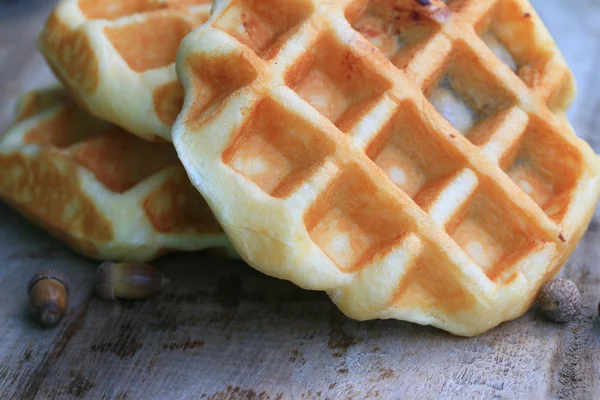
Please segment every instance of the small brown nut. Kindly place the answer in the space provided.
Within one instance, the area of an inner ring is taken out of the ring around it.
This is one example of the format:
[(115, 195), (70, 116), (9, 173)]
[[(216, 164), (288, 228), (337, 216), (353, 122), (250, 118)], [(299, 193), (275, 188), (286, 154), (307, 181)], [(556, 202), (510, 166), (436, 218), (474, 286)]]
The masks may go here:
[(538, 300), (542, 313), (549, 319), (556, 322), (567, 322), (578, 316), (581, 312), (581, 298), (580, 293), (576, 285), (571, 281), (567, 279), (558, 278), (550, 281), (543, 285), (538, 295)]
[(29, 298), (29, 309), (34, 319), (38, 322), (44, 325), (49, 326), (56, 324), (65, 314), (68, 307), (68, 298), (70, 289), (70, 285), (67, 279), (63, 275), (56, 271), (44, 271), (35, 274), (28, 283), (27, 291)]
[(105, 262), (99, 266), (96, 272), (96, 292), (102, 298), (108, 300), (113, 300), (117, 298), (132, 300), (146, 299), (160, 292), (167, 281), (163, 274), (156, 268), (150, 264), (129, 262), (125, 263)]

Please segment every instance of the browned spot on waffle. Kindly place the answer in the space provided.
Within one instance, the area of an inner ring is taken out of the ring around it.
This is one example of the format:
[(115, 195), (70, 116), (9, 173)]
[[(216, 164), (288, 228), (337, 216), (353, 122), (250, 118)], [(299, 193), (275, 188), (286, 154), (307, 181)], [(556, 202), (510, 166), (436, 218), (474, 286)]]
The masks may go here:
[(438, 251), (434, 249), (426, 249), (419, 258), (416, 263), (412, 266), (403, 280), (392, 303), (393, 306), (410, 309), (415, 308), (425, 310), (442, 310), (446, 313), (452, 314), (467, 310), (475, 305), (475, 298), (461, 285), (464, 277), (458, 268)]
[(97, 179), (113, 192), (122, 193), (159, 171), (170, 165), (175, 164), (177, 160), (177, 156), (171, 145), (148, 142), (126, 133), (120, 129), (114, 128), (114, 130), (100, 136), (92, 138), (83, 143), (75, 145), (69, 149), (70, 156), (78, 163), (93, 172)]
[[(3, 200), (17, 211), (28, 220), (46, 231), (51, 235), (69, 246), (74, 250), (84, 256), (94, 258), (98, 256), (98, 248), (91, 238), (86, 238), (78, 232), (64, 232), (62, 226), (55, 225), (52, 219), (46, 220), (40, 220), (31, 205), (27, 204), (22, 204), (20, 199), (15, 197), (14, 200), (12, 195), (4, 195)], [(4, 190), (1, 185), (0, 183), (0, 190)]]
[(582, 157), (578, 150), (565, 140), (545, 122), (538, 118), (533, 117), (521, 139), (517, 141), (501, 162), (501, 166), (516, 184), (541, 207), (548, 216), (558, 223), (562, 221), (571, 199), (572, 194), (582, 171)]
[(40, 38), (41, 43), (52, 53), (52, 57), (48, 59), (53, 68), (64, 81), (73, 81), (81, 91), (92, 93), (97, 87), (99, 80), (98, 61), (94, 52), (86, 36), (78, 35), (61, 22), (56, 14), (52, 13), (49, 17)]
[(514, 204), (499, 193), (497, 188), (493, 187), (489, 182), (484, 182), (473, 196), (453, 218), (448, 224), (446, 230), (471, 259), (482, 269), (491, 280), (497, 280), (506, 279), (517, 262), (523, 257), (529, 254), (543, 243), (535, 227), (530, 225), (525, 217), (519, 212)]
[(183, 168), (179, 168), (166, 182), (148, 195), (143, 202), (143, 207), (148, 217), (156, 230), (160, 232), (179, 233), (220, 234), (222, 230), (205, 201), (195, 188), (191, 185)]
[(21, 155), (16, 154), (6, 157), (0, 157), (0, 168), (3, 172), (0, 181), (0, 189), (2, 193), (6, 193), (14, 204), (18, 204), (20, 209), (25, 210), (35, 221), (43, 226), (51, 227), (53, 232), (68, 232), (77, 242), (82, 235), (92, 241), (106, 241), (112, 239), (112, 226), (96, 209), (93, 203), (79, 187), (79, 182), (76, 176), (63, 172), (67, 166), (56, 161), (55, 157), (49, 154), (42, 154), (33, 159), (28, 159)]
[(194, 101), (186, 117), (186, 124), (192, 127), (196, 126), (203, 122), (206, 115), (209, 115), (207, 109), (218, 110), (228, 98), (236, 91), (248, 85), (257, 78), (259, 67), (249, 52), (242, 52), (230, 57), (211, 57), (193, 56), (187, 60), (188, 68), (192, 70), (193, 84), (195, 89), (195, 96)]
[(284, 2), (271, 0), (234, 0), (222, 14), (222, 17), (216, 20), (215, 27), (227, 32), (242, 43), (250, 47), (260, 56), (266, 59), (274, 57), (290, 32), (294, 31), (294, 27), (300, 24), (309, 17), (313, 10), (310, 2), (299, 0), (288, 0)]
[(444, 143), (430, 122), (422, 119), (416, 106), (409, 100), (400, 105), (396, 114), (384, 129), (368, 147), (366, 153), (388, 176), (391, 181), (414, 199), (422, 208), (427, 209), (449, 180), (459, 172), (466, 164), (466, 160), (453, 148)]
[(43, 145), (52, 145), (59, 148), (67, 147), (78, 140), (77, 136), (73, 136), (77, 123), (77, 110), (74, 105), (63, 109), (53, 118), (42, 122), (30, 130), (25, 134), (23, 139), (24, 143), (33, 143)]
[(391, 196), (378, 186), (364, 171), (353, 165), (348, 167), (326, 190), (309, 210), (304, 218), (306, 227), (312, 239), (332, 260), (342, 271), (351, 272), (359, 270), (377, 257), (382, 257), (400, 242), (410, 228), (410, 224), (398, 210), (398, 206)]
[(23, 134), (23, 143), (28, 144), (34, 144), (50, 148), (52, 147), (62, 149), (73, 145), (77, 143), (101, 134), (110, 129), (110, 125), (92, 117), (84, 113), (73, 104), (70, 99), (64, 99), (54, 105), (60, 105), (54, 111), (44, 115), (39, 115), (35, 125), (28, 131)]
[(532, 61), (525, 65), (521, 66), (518, 72), (520, 77), (528, 86), (533, 87), (538, 87), (543, 84), (544, 70), (548, 64), (548, 60), (538, 60), (536, 61)]
[(223, 154), (223, 161), (253, 181), (266, 192), (276, 197), (285, 197), (299, 184), (316, 171), (327, 156), (333, 152), (334, 148), (333, 142), (325, 137), (318, 134), (315, 128), (309, 125), (298, 116), (290, 115), (285, 118), (279, 117), (287, 112), (272, 99), (267, 98), (258, 105), (253, 116), (247, 123), (233, 143)]
[(169, 13), (158, 12), (148, 16), (145, 20), (120, 26), (107, 26), (104, 30), (110, 41), (132, 70), (136, 72), (142, 72), (167, 66), (174, 63), (179, 45), (184, 36), (192, 30), (191, 24), (180, 17)]
[(356, 54), (345, 47), (332, 33), (328, 32), (303, 56), (304, 58), (286, 76), (287, 84), (301, 97), (334, 123), (345, 133), (382, 97), (384, 92), (391, 87), (391, 83), (376, 73)]
[(568, 108), (574, 96), (575, 88), (575, 81), (573, 75), (567, 71), (560, 80), (557, 86), (551, 92), (548, 98), (547, 103), (549, 108), (552, 112), (559, 113)]
[(184, 99), (184, 92), (183, 88), (179, 82), (171, 82), (157, 88), (153, 95), (153, 99), (154, 107), (158, 116), (162, 122), (169, 126), (174, 123), (183, 105)]

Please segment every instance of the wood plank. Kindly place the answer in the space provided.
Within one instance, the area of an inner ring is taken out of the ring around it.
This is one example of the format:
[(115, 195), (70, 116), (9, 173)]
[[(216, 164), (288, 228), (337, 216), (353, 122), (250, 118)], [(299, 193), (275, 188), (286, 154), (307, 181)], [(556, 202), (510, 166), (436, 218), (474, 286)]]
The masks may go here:
[[(95, 263), (78, 256), (6, 207), (0, 204), (0, 367), (0, 397), (32, 399), (60, 398), (107, 399), (188, 398), (243, 398), (252, 399), (299, 398), (488, 398), (600, 398), (600, 329), (596, 308), (600, 295), (600, 245), (600, 216), (596, 216), (590, 230), (561, 274), (575, 280), (583, 294), (584, 312), (578, 320), (564, 326), (548, 322), (533, 309), (523, 317), (473, 339), (458, 338), (436, 329), (397, 321), (355, 322), (343, 316), (322, 293), (304, 291), (289, 283), (269, 278), (238, 262), (232, 262), (200, 253), (168, 256), (157, 263), (173, 280), (163, 294), (147, 302), (104, 302), (90, 293)], [(576, 3), (564, 1), (546, 2), (539, 0), (533, 2), (559, 43), (580, 84), (580, 96), (569, 114), (578, 133), (600, 151), (600, 140), (596, 133), (600, 123), (600, 77), (594, 70), (600, 59), (600, 4), (591, 0)], [(0, 127), (6, 127), (14, 98), (22, 91), (53, 81), (40, 56), (35, 53), (32, 43), (51, 3), (42, 1), (29, 1), (33, 11), (8, 11), (0, 7)], [(67, 272), (74, 284), (69, 315), (57, 328), (41, 329), (31, 322), (26, 311), (26, 282), (37, 270), (52, 267)]]
[[(213, 398), (242, 393), (257, 397), (273, 398), (304, 395), (310, 398), (398, 398), (416, 393), (433, 394), (447, 393), (453, 396), (511, 396), (550, 395), (555, 389), (548, 378), (555, 373), (565, 378), (555, 391), (573, 393), (580, 383), (588, 390), (594, 387), (585, 382), (568, 380), (574, 370), (570, 364), (553, 371), (556, 356), (563, 360), (585, 350), (578, 336), (561, 339), (574, 329), (591, 330), (594, 324), (585, 318), (568, 328), (549, 323), (534, 312), (475, 339), (461, 339), (433, 329), (396, 321), (355, 322), (346, 318), (334, 308), (323, 294), (303, 291), (290, 284), (265, 277), (243, 266), (206, 257), (189, 255), (172, 257), (160, 263), (175, 281), (163, 296), (146, 303), (108, 303), (95, 299), (91, 303), (82, 325), (59, 358), (52, 359), (53, 365), (36, 394), (42, 398), (85, 392), (86, 398), (117, 398), (126, 394), (132, 398), (192, 398)], [(582, 371), (594, 371), (591, 365), (576, 365)]]

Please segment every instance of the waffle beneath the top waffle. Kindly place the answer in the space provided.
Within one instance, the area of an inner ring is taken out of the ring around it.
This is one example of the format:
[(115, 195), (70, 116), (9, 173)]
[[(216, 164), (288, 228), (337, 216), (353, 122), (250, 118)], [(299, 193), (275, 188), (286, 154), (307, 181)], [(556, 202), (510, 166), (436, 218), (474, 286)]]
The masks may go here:
[(524, 0), (468, 1), (412, 1), (354, 0), (332, 1), (291, 0), (287, 1), (227, 0), (215, 2), (209, 22), (185, 38), (178, 51), (177, 71), (186, 91), (184, 107), (173, 128), (174, 144), (192, 182), (202, 193), (236, 249), (250, 265), (270, 275), (290, 280), (303, 288), (325, 290), (344, 313), (354, 319), (396, 318), (435, 326), (459, 335), (474, 336), (524, 313), (530, 307), (540, 286), (559, 270), (581, 239), (591, 218), (600, 194), (600, 159), (586, 143), (576, 137), (564, 115), (575, 93), (573, 77), (531, 4)]
[(171, 126), (181, 109), (184, 92), (177, 79), (174, 66), (176, 51), (182, 38), (195, 27), (206, 21), (210, 13), (211, 0), (61, 0), (51, 13), (38, 39), (38, 47), (55, 74), (62, 82), (82, 108), (101, 119), (109, 121), (143, 138), (154, 141), (170, 141)]
[(147, 261), (171, 251), (190, 251), (212, 248), (225, 251), (234, 258), (235, 253), (204, 200), (190, 183), (171, 144), (150, 143), (127, 133), (119, 128), (90, 116), (76, 107), (62, 88), (50, 88), (24, 94), (18, 105), (15, 121), (0, 141), (0, 197), (34, 222), (64, 241), (81, 254), (98, 260)]

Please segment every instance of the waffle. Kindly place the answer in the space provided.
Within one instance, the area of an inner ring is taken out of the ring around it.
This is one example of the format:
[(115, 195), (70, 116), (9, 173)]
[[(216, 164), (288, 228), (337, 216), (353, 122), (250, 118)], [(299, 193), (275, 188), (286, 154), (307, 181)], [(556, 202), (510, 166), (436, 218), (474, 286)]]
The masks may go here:
[(186, 92), (183, 110), (173, 127), (173, 141), (192, 182), (207, 201), (238, 253), (254, 268), (308, 289), (324, 290), (347, 316), (358, 320), (394, 318), (437, 327), (457, 335), (474, 336), (523, 314), (531, 305), (540, 286), (559, 270), (576, 246), (589, 224), (600, 193), (600, 158), (572, 130), (564, 114), (576, 94), (573, 76), (533, 7), (526, 1), (373, 1), (359, 0), (329, 1), (291, 0), (283, 5), (273, 1), (233, 0), (215, 2), (209, 21), (184, 39), (177, 54), (177, 72)]
[(183, 90), (177, 79), (174, 65), (177, 48), (182, 38), (195, 27), (206, 21), (210, 12), (210, 0), (61, 0), (48, 18), (38, 38), (38, 47), (52, 69), (80, 106), (93, 115), (117, 125), (143, 138), (154, 141), (170, 141), (171, 126), (180, 110), (183, 100)]
[(225, 251), (232, 257), (236, 257), (222, 230), (199, 193), (190, 184), (171, 144), (147, 142), (83, 112), (71, 101), (62, 88), (49, 88), (25, 94), (18, 104), (15, 121), (0, 140), (0, 197), (35, 223), (41, 226), (83, 255), (100, 260), (147, 261), (171, 251), (182, 250), (189, 251), (210, 248)]

